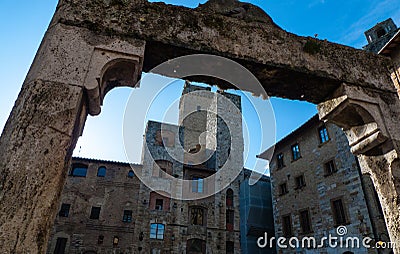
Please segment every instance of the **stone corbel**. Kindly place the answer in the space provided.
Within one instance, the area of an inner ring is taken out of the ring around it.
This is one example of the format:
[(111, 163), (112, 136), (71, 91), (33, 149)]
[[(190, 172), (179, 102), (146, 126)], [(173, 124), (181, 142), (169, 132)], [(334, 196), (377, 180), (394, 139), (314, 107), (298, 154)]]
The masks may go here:
[[(125, 42), (117, 41), (108, 46), (95, 47), (93, 51), (88, 72), (85, 78), (84, 84), (88, 100), (88, 113), (91, 115), (97, 115), (101, 112), (101, 108), (105, 94), (113, 87), (118, 86), (125, 86), (134, 87), (139, 79), (142, 69), (145, 43), (144, 42), (138, 45), (131, 45)], [(118, 73), (126, 72), (126, 68), (129, 68), (129, 75), (124, 74), (120, 74), (120, 76), (124, 75), (125, 80), (121, 80), (121, 77), (116, 78), (110, 77), (112, 76), (106, 72), (112, 68), (116, 69), (114, 71), (118, 77)], [(116, 85), (109, 88), (107, 82), (115, 81)], [(121, 67), (123, 63), (126, 67)]]
[(386, 127), (380, 107), (377, 101), (376, 97), (372, 97), (372, 93), (366, 91), (361, 88), (343, 84), (334, 94), (334, 98), (326, 101), (318, 105), (319, 116), (321, 120), (327, 121), (327, 120), (343, 128), (349, 141), (352, 153), (356, 155), (364, 154), (381, 145), (387, 141), (390, 136)]

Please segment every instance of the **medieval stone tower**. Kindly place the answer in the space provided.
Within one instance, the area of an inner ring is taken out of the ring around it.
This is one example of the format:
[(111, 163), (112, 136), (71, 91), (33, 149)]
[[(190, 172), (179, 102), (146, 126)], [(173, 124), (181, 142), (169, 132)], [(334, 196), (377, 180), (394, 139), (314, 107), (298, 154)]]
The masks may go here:
[(240, 96), (218, 91), (214, 93), (209, 87), (195, 86), (186, 81), (179, 104), (179, 125), (174, 125), (149, 121), (145, 133), (143, 151), (142, 183), (139, 192), (138, 214), (135, 229), (136, 234), (144, 236), (137, 244), (137, 248), (155, 253), (170, 251), (174, 253), (240, 253), (239, 198), (239, 175), (243, 168), (243, 144), (241, 103)]

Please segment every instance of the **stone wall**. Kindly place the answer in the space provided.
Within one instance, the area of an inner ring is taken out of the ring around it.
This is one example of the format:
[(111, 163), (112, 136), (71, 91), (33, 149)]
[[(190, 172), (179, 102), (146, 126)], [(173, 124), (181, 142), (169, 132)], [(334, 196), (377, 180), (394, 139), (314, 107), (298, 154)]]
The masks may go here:
[[(82, 253), (86, 251), (94, 251), (97, 253), (111, 253), (115, 251), (123, 253), (133, 253), (132, 241), (138, 237), (134, 234), (134, 229), (136, 225), (136, 216), (130, 221), (123, 222), (124, 209), (132, 211), (133, 215), (137, 213), (137, 207), (141, 203), (137, 195), (139, 190), (140, 182), (136, 175), (131, 176), (128, 172), (132, 170), (131, 165), (124, 163), (78, 158), (73, 158), (69, 173), (61, 197), (61, 202), (58, 210), (60, 211), (62, 204), (70, 204), (70, 209), (67, 217), (57, 215), (51, 235), (47, 251), (47, 253), (53, 253), (56, 247), (57, 239), (62, 238), (67, 238), (66, 249), (66, 253)], [(78, 163), (88, 167), (86, 177), (78, 176), (74, 176), (72, 172), (73, 166)], [(99, 219), (90, 219), (92, 207), (101, 207)], [(106, 167), (106, 172), (104, 177), (97, 176), (97, 172), (100, 167)], [(132, 165), (136, 172), (141, 170), (141, 165)], [(119, 241), (117, 245), (113, 244), (114, 237), (118, 237)], [(103, 236), (102, 244), (99, 241), (99, 236)]]

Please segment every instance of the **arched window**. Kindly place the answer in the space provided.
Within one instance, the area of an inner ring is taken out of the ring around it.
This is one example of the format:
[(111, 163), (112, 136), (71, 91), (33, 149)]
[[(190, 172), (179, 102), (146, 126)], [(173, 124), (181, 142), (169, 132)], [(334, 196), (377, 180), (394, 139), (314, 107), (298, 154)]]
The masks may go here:
[(102, 166), (98, 168), (97, 175), (99, 177), (105, 177), (106, 173), (106, 167)]
[(189, 254), (205, 254), (206, 252), (206, 243), (204, 240), (198, 239), (191, 239), (187, 241), (187, 249), (186, 253)]
[(134, 172), (135, 171), (131, 170), (128, 172), (128, 176), (129, 178), (133, 178), (134, 176)]
[(234, 194), (232, 189), (228, 189), (226, 195), (226, 206), (229, 207), (233, 207), (234, 204), (233, 201)]
[(71, 174), (70, 174), (71, 176), (80, 177), (86, 177), (88, 166), (83, 164), (73, 164), (72, 167)]

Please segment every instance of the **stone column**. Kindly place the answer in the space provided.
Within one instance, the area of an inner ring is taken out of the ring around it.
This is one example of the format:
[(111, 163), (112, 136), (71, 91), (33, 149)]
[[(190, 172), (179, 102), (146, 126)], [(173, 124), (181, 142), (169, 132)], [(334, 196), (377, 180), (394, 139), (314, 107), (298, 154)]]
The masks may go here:
[[(396, 91), (388, 91), (364, 88), (343, 84), (334, 94), (331, 99), (318, 105), (319, 115), (321, 119), (330, 121), (343, 128), (348, 138), (352, 153), (358, 156), (362, 172), (370, 174), (382, 205), (391, 242), (396, 244), (393, 249), (396, 254), (400, 253), (400, 151), (400, 102)], [(375, 240), (389, 241), (383, 235), (381, 238)]]
[(2, 134), (0, 140), (0, 253), (45, 253), (49, 235), (56, 214), (59, 208), (59, 199), (69, 167), (70, 159), (77, 140), (81, 133), (88, 113), (95, 115), (100, 113), (100, 106), (107, 91), (116, 86), (134, 86), (140, 74), (144, 53), (144, 41), (121, 39), (115, 37), (98, 35), (86, 29), (58, 24), (52, 24), (47, 31)]

